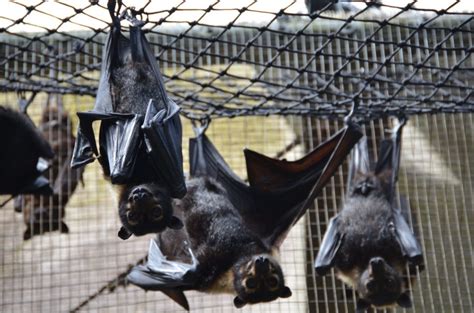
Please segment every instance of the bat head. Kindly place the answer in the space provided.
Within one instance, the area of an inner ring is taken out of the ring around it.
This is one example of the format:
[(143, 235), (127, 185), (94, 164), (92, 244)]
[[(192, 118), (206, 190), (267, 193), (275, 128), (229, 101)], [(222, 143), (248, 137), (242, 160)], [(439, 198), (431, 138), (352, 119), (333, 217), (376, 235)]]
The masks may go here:
[(36, 235), (59, 230), (62, 233), (68, 233), (69, 229), (62, 219), (64, 214), (64, 213), (59, 207), (54, 205), (50, 207), (48, 205), (49, 201), (45, 201), (43, 206), (34, 207), (33, 209), (29, 208), (25, 208), (24, 212), (25, 216), (24, 220), (27, 228), (23, 235), (23, 239), (27, 240), (31, 238)]
[(289, 287), (285, 286), (283, 273), (280, 265), (273, 257), (267, 254), (255, 255), (239, 263), (234, 269), (234, 288), (238, 295), (234, 299), (234, 303), (235, 307), (240, 308), (249, 303), (253, 304), (255, 303), (272, 301), (280, 297), (285, 298), (290, 297), (292, 293)]
[(374, 196), (387, 195), (389, 191), (389, 183), (388, 179), (389, 177), (386, 172), (383, 172), (377, 175), (373, 174), (358, 174), (354, 179), (351, 185), (350, 196), (360, 196), (365, 197)]
[(129, 238), (132, 234), (139, 236), (151, 233), (155, 233), (163, 231), (167, 227), (173, 229), (179, 229), (183, 227), (181, 220), (174, 216), (170, 197), (167, 190), (153, 183), (136, 185), (125, 189), (121, 194), (119, 206), (119, 215), (123, 226), (119, 232), (119, 237), (124, 240)]
[(390, 306), (396, 304), (406, 308), (411, 307), (411, 301), (408, 293), (404, 292), (403, 279), (401, 274), (391, 266), (381, 257), (375, 257), (370, 260), (368, 265), (360, 277), (356, 288), (361, 299), (358, 304), (359, 309), (365, 309), (362, 307), (372, 305), (378, 307)]

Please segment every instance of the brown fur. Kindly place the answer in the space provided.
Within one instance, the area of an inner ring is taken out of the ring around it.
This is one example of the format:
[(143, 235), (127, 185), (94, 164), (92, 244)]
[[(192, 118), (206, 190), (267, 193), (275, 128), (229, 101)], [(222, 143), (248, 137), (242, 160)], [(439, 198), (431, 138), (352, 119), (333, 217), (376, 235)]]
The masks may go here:
[(71, 160), (72, 153), (74, 146), (75, 138), (72, 134), (72, 124), (69, 115), (61, 108), (55, 106), (47, 105), (42, 114), (40, 129), (43, 135), (48, 141), (52, 147), (54, 152), (54, 156), (51, 166), (46, 175), (53, 186), (54, 192), (52, 196), (25, 196), (23, 203), (23, 211), (24, 221), (27, 228), (24, 234), (24, 239), (27, 240), (33, 236), (45, 233), (45, 232), (58, 230), (63, 233), (67, 233), (69, 230), (63, 220), (65, 216), (65, 207), (82, 177), (83, 169), (71, 169), (69, 165)]

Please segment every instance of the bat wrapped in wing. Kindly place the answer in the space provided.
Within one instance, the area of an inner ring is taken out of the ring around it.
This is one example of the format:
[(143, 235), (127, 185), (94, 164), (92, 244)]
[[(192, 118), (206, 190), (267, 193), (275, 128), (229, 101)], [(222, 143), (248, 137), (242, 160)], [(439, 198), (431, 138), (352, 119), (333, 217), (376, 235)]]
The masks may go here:
[(27, 240), (36, 235), (42, 234), (46, 232), (58, 230), (63, 233), (68, 233), (69, 229), (64, 221), (65, 213), (65, 208), (83, 175), (84, 168), (75, 169), (71, 169), (70, 165), (75, 139), (72, 133), (72, 123), (68, 113), (64, 109), (62, 101), (62, 96), (58, 94), (49, 94), (47, 100), (46, 105), (43, 111), (41, 121), (39, 127), (44, 137), (47, 138), (53, 149), (54, 155), (50, 169), (46, 172), (48, 180), (54, 183), (53, 188), (53, 194), (49, 196), (19, 196), (17, 200), (22, 203), (23, 215), (26, 228), (23, 238)]
[[(132, 234), (139, 235), (161, 231), (166, 227), (181, 227), (181, 222), (172, 215), (171, 198), (182, 198), (186, 192), (182, 163), (182, 153), (181, 149), (182, 131), (179, 115), (179, 106), (167, 95), (158, 65), (141, 28), (143, 24), (125, 11), (119, 15), (121, 3), (115, 12), (115, 1), (109, 1), (109, 9), (113, 22), (103, 51), (101, 73), (94, 109), (90, 112), (78, 112), (80, 123), (72, 163), (73, 168), (79, 167), (98, 159), (106, 176), (114, 183), (121, 186), (119, 201), (119, 214), (123, 225), (118, 235), (123, 239), (129, 238)], [(120, 23), (122, 17), (127, 17), (131, 22), (130, 37), (126, 38), (121, 32)], [(93, 125), (94, 121), (100, 121), (99, 140), (98, 146), (95, 140)]]
[[(190, 159), (191, 179), (187, 181), (188, 195), (174, 203), (175, 214), (183, 220), (185, 227), (180, 230), (166, 230), (159, 234), (155, 244), (151, 246), (148, 264), (134, 268), (128, 276), (129, 281), (145, 289), (163, 291), (184, 307), (189, 308), (183, 291), (192, 289), (207, 292), (225, 292), (235, 294), (234, 306), (241, 307), (248, 303), (266, 302), (291, 296), (291, 289), (286, 285), (281, 267), (276, 259), (281, 245), (290, 230), (312, 203), (314, 199), (329, 180), (361, 135), (357, 125), (349, 123), (346, 127), (299, 160), (291, 162), (273, 159), (250, 150), (244, 150), (249, 181), (248, 185), (234, 173), (201, 129), (198, 136), (190, 141)], [(153, 255), (165, 258), (167, 262), (179, 262), (193, 265), (174, 272), (172, 276), (165, 275), (163, 268), (150, 266), (158, 261), (151, 259)], [(188, 244), (195, 257), (195, 262), (187, 248)], [(162, 253), (155, 253), (158, 248)]]
[[(408, 287), (414, 265), (421, 265), (423, 260), (421, 248), (406, 220), (410, 210), (408, 201), (402, 197), (398, 206), (395, 196), (395, 188), (397, 180), (400, 158), (402, 129), (405, 122), (405, 118), (393, 128), (391, 139), (382, 140), (377, 162), (373, 168), (369, 157), (367, 138), (363, 138), (356, 146), (353, 153), (348, 179), (347, 196), (342, 211), (331, 219), (320, 247), (315, 263), (316, 270), (319, 275), (325, 275), (333, 266), (340, 279), (354, 288), (358, 292), (357, 312), (362, 312), (371, 306), (382, 307), (398, 304), (403, 307), (411, 307)], [(412, 270), (406, 271), (407, 263)]]

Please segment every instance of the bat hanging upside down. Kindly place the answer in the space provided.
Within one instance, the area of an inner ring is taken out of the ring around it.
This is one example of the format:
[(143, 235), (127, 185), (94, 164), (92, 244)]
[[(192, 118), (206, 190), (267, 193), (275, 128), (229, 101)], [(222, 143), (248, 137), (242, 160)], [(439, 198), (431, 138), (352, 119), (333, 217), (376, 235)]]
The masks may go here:
[[(80, 124), (72, 163), (72, 167), (79, 167), (98, 159), (103, 169), (105, 177), (118, 187), (119, 195), (118, 211), (122, 226), (117, 235), (124, 240), (133, 235), (140, 236), (145, 234), (161, 232), (168, 227), (174, 229), (182, 227), (182, 223), (173, 213), (171, 202), (172, 198), (182, 198), (186, 192), (182, 162), (182, 151), (181, 146), (182, 132), (178, 106), (167, 95), (159, 68), (152, 50), (141, 29), (142, 23), (129, 15), (128, 11), (120, 12), (121, 0), (115, 13), (115, 1), (109, 1), (108, 6), (113, 21), (103, 54), (100, 80), (94, 110), (87, 112), (79, 112)], [(130, 37), (126, 38), (121, 32), (120, 20), (124, 17), (131, 20)], [(100, 119), (99, 148), (96, 143), (92, 123)]]
[[(175, 212), (180, 214), (185, 224), (185, 229), (179, 231), (167, 230), (160, 235), (158, 241), (164, 255), (176, 257), (175, 246), (182, 246), (183, 239), (189, 243), (191, 250), (195, 252), (197, 266), (185, 274), (184, 280), (191, 280), (196, 283), (192, 287), (199, 291), (212, 292), (235, 293), (234, 305), (239, 308), (248, 303), (267, 302), (280, 297), (285, 298), (291, 296), (291, 290), (285, 284), (282, 270), (278, 262), (275, 258), (277, 251), (267, 244), (245, 224), (243, 220), (230, 202), (226, 192), (218, 182), (208, 176), (190, 179), (187, 184), (188, 194), (181, 200), (176, 200)], [(182, 249), (178, 261), (192, 263), (188, 250)]]
[[(83, 168), (77, 169), (71, 169), (69, 165), (70, 163), (75, 139), (72, 133), (72, 124), (68, 114), (63, 108), (62, 103), (62, 99), (60, 95), (48, 95), (47, 105), (43, 112), (40, 127), (43, 136), (47, 138), (53, 149), (54, 155), (51, 166), (47, 173), (48, 178), (53, 184), (53, 194), (50, 196), (21, 196), (20, 198), (23, 205), (23, 215), (26, 228), (23, 238), (27, 240), (36, 235), (58, 230), (63, 233), (68, 233), (69, 229), (63, 220), (65, 216), (65, 208), (76, 188), (80, 180), (82, 180)], [(51, 103), (54, 97), (56, 97), (57, 105)]]
[[(371, 169), (366, 137), (357, 144), (353, 154), (348, 181), (348, 195), (341, 212), (331, 219), (315, 262), (316, 272), (321, 275), (325, 275), (331, 267), (335, 268), (337, 276), (343, 281), (355, 289), (359, 297), (357, 304), (357, 312), (363, 312), (371, 306), (384, 307), (397, 304), (404, 308), (412, 307), (408, 289), (414, 278), (415, 266), (421, 266), (423, 261), (421, 248), (404, 218), (409, 212), (409, 204), (405, 198), (401, 198), (401, 206), (396, 205), (394, 197), (398, 173), (401, 145), (401, 133), (404, 121), (394, 128), (391, 139), (382, 141), (378, 159), (375, 169)], [(405, 270), (408, 264), (409, 270)]]

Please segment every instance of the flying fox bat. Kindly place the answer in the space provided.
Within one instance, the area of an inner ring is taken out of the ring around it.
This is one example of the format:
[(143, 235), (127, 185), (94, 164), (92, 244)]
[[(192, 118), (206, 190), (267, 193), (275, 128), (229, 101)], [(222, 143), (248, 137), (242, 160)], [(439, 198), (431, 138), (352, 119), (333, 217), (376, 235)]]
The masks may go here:
[(174, 204), (175, 213), (183, 220), (185, 227), (180, 230), (166, 230), (151, 243), (147, 265), (136, 266), (128, 276), (128, 280), (146, 290), (161, 290), (185, 308), (189, 306), (183, 291), (192, 289), (204, 292), (222, 292), (235, 294), (234, 305), (239, 308), (245, 305), (270, 301), (291, 296), (291, 289), (286, 286), (282, 270), (276, 258), (280, 247), (290, 230), (304, 213), (362, 135), (356, 124), (349, 125), (301, 159), (293, 162), (273, 159), (250, 150), (244, 151), (246, 161), (249, 184), (245, 183), (233, 172), (201, 129), (198, 136), (190, 141), (190, 171), (192, 179), (187, 184), (188, 194), (181, 200), (176, 200)]
[[(52, 190), (47, 179), (41, 174), (48, 169), (48, 163), (45, 159), (51, 159), (54, 154), (51, 147), (26, 114), (9, 108), (0, 106), (0, 140), (2, 148), (0, 150), (0, 194), (7, 194), (15, 196), (21, 194), (51, 194)], [(20, 102), (20, 107), (26, 107), (32, 101), (33, 97), (28, 101), (24, 98)]]
[[(118, 234), (120, 238), (127, 239), (133, 234), (138, 236), (162, 231), (165, 227), (178, 228), (183, 224), (172, 214), (171, 199), (183, 197), (186, 192), (182, 162), (182, 151), (181, 147), (182, 131), (178, 105), (168, 97), (161, 74), (151, 48), (141, 29), (142, 23), (126, 12), (120, 15), (121, 1), (115, 12), (115, 1), (108, 1), (108, 7), (113, 22), (103, 52), (101, 74), (94, 110), (87, 112), (78, 112), (80, 122), (73, 159), (71, 165), (76, 168), (98, 159), (106, 177), (119, 186), (119, 201), (118, 210), (122, 225)], [(132, 22), (129, 39), (122, 35), (120, 23), (122, 17), (126, 17)], [(93, 121), (100, 121), (99, 148), (96, 144), (92, 125)]]
[(348, 180), (347, 197), (341, 212), (331, 219), (320, 247), (315, 263), (316, 270), (319, 275), (325, 275), (331, 267), (335, 268), (337, 276), (344, 282), (353, 287), (358, 292), (357, 312), (363, 312), (371, 306), (382, 307), (398, 304), (403, 307), (411, 307), (407, 280), (412, 278), (406, 267), (407, 263), (411, 268), (422, 263), (422, 251), (404, 216), (409, 212), (409, 204), (404, 197), (398, 207), (394, 198), (399, 166), (402, 128), (405, 123), (404, 119), (394, 127), (391, 139), (382, 141), (375, 168), (371, 168), (366, 137), (357, 144), (353, 154)]
[(23, 215), (25, 224), (27, 228), (24, 233), (23, 240), (28, 240), (33, 236), (50, 231), (58, 230), (63, 233), (67, 233), (70, 230), (63, 220), (65, 215), (65, 207), (76, 188), (83, 175), (84, 168), (75, 169), (71, 169), (70, 165), (75, 138), (72, 134), (72, 124), (69, 116), (63, 107), (61, 95), (53, 94), (49, 94), (46, 105), (43, 111), (39, 128), (42, 134), (48, 141), (51, 145), (54, 153), (51, 166), (47, 174), (48, 180), (53, 183), (53, 194), (50, 196), (21, 196), (23, 204)]

